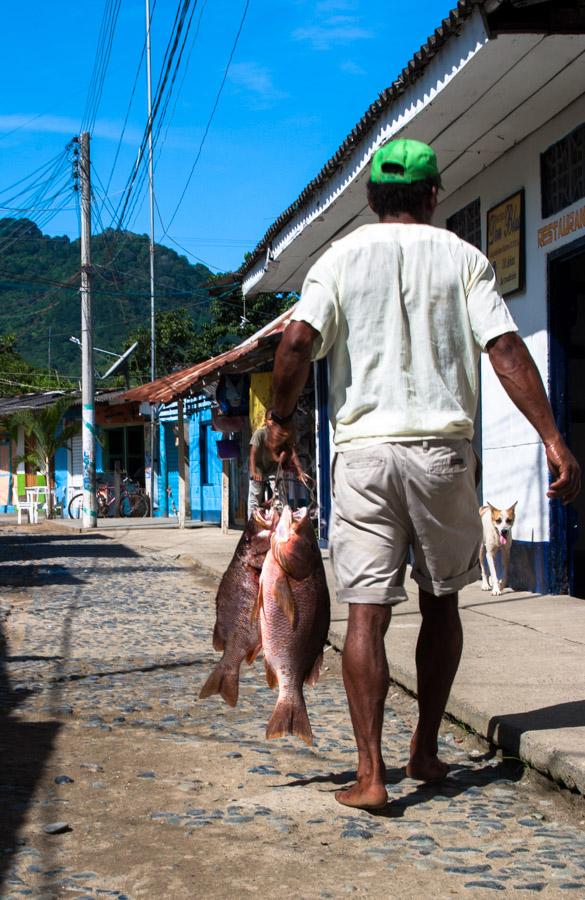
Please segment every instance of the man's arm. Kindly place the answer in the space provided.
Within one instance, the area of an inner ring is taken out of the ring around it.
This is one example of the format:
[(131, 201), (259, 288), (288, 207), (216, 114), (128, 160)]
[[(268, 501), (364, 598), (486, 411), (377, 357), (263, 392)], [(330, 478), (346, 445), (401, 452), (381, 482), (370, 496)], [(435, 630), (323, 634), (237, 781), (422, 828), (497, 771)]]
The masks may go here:
[(580, 493), (581, 481), (580, 466), (566, 445), (556, 425), (547, 395), (539, 373), (533, 359), (521, 338), (515, 332), (508, 332), (488, 342), (486, 349), (495, 372), (508, 395), (513, 402), (537, 431), (544, 444), (549, 469), (554, 477), (547, 494), (550, 498), (559, 499), (566, 505)]
[[(293, 321), (286, 327), (275, 356), (272, 385), (272, 408), (277, 415), (284, 417), (291, 415), (295, 408), (300, 394), (309, 376), (313, 344), (318, 335), (317, 331), (306, 323), (301, 321)], [(290, 425), (281, 426), (269, 419), (267, 426), (267, 445), (276, 459), (284, 452), (289, 455), (294, 443), (294, 428)]]
[(256, 459), (257, 455), (257, 448), (255, 444), (250, 444), (249, 467), (249, 475), (252, 480), (257, 481), (263, 481), (263, 475), (258, 471)]

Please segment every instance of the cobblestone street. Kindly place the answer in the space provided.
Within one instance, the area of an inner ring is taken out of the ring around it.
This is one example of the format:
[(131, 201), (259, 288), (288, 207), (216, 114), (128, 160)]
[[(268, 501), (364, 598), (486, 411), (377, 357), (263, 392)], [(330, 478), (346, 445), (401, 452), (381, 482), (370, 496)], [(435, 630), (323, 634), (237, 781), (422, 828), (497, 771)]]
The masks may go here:
[(332, 791), (354, 779), (355, 751), (337, 652), (329, 648), (320, 684), (305, 693), (316, 744), (311, 750), (295, 739), (266, 742), (263, 733), (276, 697), (266, 684), (261, 660), (243, 670), (238, 708), (231, 710), (218, 698), (197, 702), (198, 690), (217, 657), (211, 647), (216, 579), (166, 557), (137, 552), (105, 535), (75, 534), (38, 527), (35, 531), (3, 528), (0, 535), (0, 687), (2, 704), (0, 890), (1, 897), (162, 898), (301, 897), (486, 897), (494, 894), (585, 897), (585, 808), (536, 782), (517, 761), (492, 756), (456, 724), (444, 722), (439, 753), (452, 765), (448, 779), (439, 786), (422, 786), (403, 776), (417, 704), (394, 685), (388, 698), (384, 740), (390, 802), (381, 813), (345, 810), (335, 802)]

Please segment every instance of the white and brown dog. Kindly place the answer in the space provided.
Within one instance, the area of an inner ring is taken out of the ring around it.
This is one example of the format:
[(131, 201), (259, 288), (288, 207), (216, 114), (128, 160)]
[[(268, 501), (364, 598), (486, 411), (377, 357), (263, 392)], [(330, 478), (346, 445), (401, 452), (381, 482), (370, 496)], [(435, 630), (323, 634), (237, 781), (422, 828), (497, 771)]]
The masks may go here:
[[(517, 501), (508, 509), (498, 509), (490, 504), (481, 507), (479, 511), (483, 527), (483, 540), (480, 552), (480, 562), (482, 574), (482, 590), (487, 591), (491, 589), (493, 596), (500, 595), (507, 584), (510, 555), (512, 543), (512, 529), (515, 519), (515, 512)], [(502, 579), (498, 580), (496, 568), (496, 557), (500, 551), (502, 555)]]

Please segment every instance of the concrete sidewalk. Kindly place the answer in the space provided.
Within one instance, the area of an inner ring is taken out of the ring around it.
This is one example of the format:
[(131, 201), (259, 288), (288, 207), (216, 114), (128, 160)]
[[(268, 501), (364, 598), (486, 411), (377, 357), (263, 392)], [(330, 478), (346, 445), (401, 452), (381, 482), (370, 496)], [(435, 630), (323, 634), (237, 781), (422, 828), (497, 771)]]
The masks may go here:
[[(585, 795), (585, 601), (566, 596), (547, 596), (508, 591), (498, 598), (480, 590), (479, 582), (464, 589), (460, 596), (465, 642), (462, 662), (448, 703), (447, 712), (509, 753), (562, 784)], [(128, 545), (183, 559), (213, 574), (223, 574), (242, 532), (236, 530), (224, 535), (214, 526), (193, 526), (180, 531), (172, 521), (162, 524), (148, 520), (111, 520), (98, 531)], [(420, 620), (416, 601), (417, 587), (411, 580), (407, 585), (410, 600), (395, 610), (387, 640), (392, 678), (412, 692), (416, 692), (415, 648)], [(335, 601), (332, 588), (332, 620), (329, 640), (341, 649), (346, 631), (346, 608)], [(333, 589), (330, 565), (325, 554), (327, 575)]]

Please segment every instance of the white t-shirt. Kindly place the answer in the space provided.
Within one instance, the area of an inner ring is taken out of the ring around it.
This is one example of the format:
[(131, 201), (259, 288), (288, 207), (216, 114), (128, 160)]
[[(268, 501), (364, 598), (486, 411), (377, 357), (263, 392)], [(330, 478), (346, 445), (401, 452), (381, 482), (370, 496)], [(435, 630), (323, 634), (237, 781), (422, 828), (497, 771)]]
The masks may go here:
[(379, 223), (362, 226), (333, 244), (308, 272), (292, 319), (306, 322), (320, 333), (313, 349), (314, 360), (329, 355), (329, 407), (336, 448), (341, 451), (376, 443), (442, 437), (471, 439), (477, 402), (479, 353), (492, 338), (518, 329), (498, 291), (492, 266), (480, 251), (446, 230), (427, 225)]

